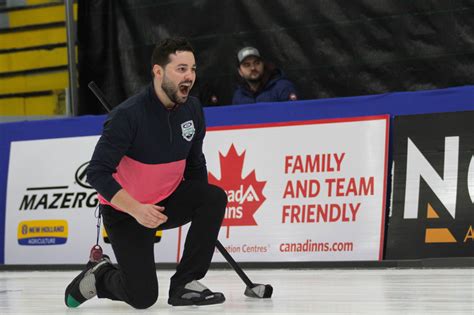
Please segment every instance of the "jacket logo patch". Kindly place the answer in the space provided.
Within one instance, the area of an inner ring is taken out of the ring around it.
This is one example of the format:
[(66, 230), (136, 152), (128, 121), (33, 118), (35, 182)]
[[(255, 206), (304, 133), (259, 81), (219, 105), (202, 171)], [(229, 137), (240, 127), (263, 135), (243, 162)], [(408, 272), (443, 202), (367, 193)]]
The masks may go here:
[(183, 138), (188, 141), (190, 141), (193, 139), (195, 132), (195, 130), (194, 125), (192, 119), (181, 124), (182, 134)]

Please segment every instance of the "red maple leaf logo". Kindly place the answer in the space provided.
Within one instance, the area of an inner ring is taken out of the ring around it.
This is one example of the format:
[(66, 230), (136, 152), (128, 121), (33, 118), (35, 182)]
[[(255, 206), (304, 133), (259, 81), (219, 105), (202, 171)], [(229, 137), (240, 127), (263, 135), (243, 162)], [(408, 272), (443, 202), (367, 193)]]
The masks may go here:
[(228, 198), (228, 203), (226, 209), (226, 213), (223, 221), (222, 226), (227, 226), (227, 238), (230, 226), (248, 226), (257, 225), (254, 218), (254, 214), (266, 199), (263, 193), (263, 189), (267, 181), (257, 181), (255, 170), (253, 170), (244, 178), (242, 178), (242, 173), (245, 155), (245, 151), (238, 155), (233, 143), (225, 157), (219, 151), (219, 157), (221, 168), (221, 179), (219, 180), (209, 171), (209, 183), (219, 186), (226, 191)]

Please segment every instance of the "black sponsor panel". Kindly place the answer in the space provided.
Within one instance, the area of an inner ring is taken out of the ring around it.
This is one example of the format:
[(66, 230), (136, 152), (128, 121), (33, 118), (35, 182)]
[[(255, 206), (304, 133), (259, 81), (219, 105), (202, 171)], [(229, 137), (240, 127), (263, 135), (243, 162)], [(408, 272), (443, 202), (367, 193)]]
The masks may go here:
[(440, 257), (465, 257), (474, 256), (474, 145), (474, 111), (460, 112), (394, 117), (394, 167), (392, 207), (388, 222), (386, 252), (386, 259), (414, 259)]

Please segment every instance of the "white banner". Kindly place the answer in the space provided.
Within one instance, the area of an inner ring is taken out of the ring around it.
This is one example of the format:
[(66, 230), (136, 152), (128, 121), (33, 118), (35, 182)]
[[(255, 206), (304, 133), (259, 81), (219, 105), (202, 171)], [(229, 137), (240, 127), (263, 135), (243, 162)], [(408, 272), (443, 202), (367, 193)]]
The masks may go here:
[[(229, 201), (226, 214), (219, 238), (228, 251), (239, 261), (331, 261), (354, 260), (382, 260), (384, 226), (388, 135), (388, 116), (379, 116), (339, 120), (273, 124), (224, 128), (211, 128), (207, 133), (205, 146), (210, 182), (219, 185), (227, 192)], [(215, 261), (223, 261), (222, 257), (216, 254)]]
[[(211, 128), (207, 134), (204, 147), (207, 161), (210, 181), (226, 190), (229, 200), (225, 219), (219, 238), (236, 260), (262, 262), (364, 260), (380, 260), (382, 256), (388, 136), (388, 116), (336, 120)], [(12, 142), (8, 175), (5, 238), (5, 264), (78, 264), (87, 262), (90, 249), (96, 240), (96, 220), (94, 212), (97, 201), (95, 192), (85, 181), (85, 170), (99, 136), (92, 136)], [(157, 262), (176, 262), (183, 247), (188, 227), (164, 231), (161, 242), (156, 245), (155, 256)], [(115, 260), (110, 246), (101, 241), (104, 251)], [(224, 261), (220, 255), (214, 255), (214, 261)]]
[[(89, 257), (89, 251), (96, 241), (97, 223), (94, 213), (97, 203), (96, 193), (85, 181), (85, 170), (99, 136), (89, 136), (12, 142), (11, 146), (8, 178), (5, 226), (5, 264), (79, 264), (86, 263)], [(157, 262), (177, 262), (178, 229), (163, 232), (161, 242), (156, 245), (155, 255)], [(104, 243), (101, 236), (100, 244), (106, 253), (115, 261), (111, 246)]]

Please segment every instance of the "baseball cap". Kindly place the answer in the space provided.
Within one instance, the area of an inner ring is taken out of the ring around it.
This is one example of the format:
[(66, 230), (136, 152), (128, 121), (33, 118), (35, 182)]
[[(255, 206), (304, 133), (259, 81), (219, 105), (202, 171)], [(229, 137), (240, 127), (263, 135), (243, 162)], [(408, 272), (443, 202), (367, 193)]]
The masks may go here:
[(242, 63), (244, 59), (248, 57), (249, 56), (255, 56), (261, 58), (259, 51), (256, 48), (252, 47), (244, 47), (239, 51), (237, 55), (239, 63)]

